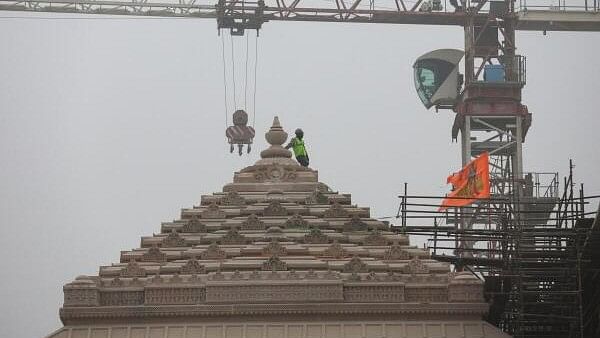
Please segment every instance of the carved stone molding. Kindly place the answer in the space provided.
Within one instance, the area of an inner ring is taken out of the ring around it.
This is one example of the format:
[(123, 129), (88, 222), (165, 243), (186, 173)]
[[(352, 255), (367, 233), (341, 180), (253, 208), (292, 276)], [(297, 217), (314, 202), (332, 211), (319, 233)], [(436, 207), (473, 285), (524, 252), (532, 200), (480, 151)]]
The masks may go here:
[(350, 221), (346, 222), (344, 225), (343, 230), (346, 231), (362, 231), (367, 230), (368, 227), (366, 223), (363, 221), (361, 219), (358, 215), (352, 215)]
[(343, 258), (347, 256), (346, 252), (343, 248), (341, 244), (336, 240), (334, 240), (334, 241), (327, 249), (323, 251), (322, 256), (327, 257), (337, 258), (338, 259)]
[(271, 201), (267, 207), (263, 210), (263, 215), (266, 216), (287, 216), (288, 212), (286, 208), (282, 206), (280, 201)]
[(248, 243), (248, 239), (245, 236), (241, 235), (235, 227), (233, 227), (221, 238), (220, 242), (221, 244), (232, 245), (237, 245), (244, 244)]
[(404, 268), (404, 273), (413, 274), (428, 274), (429, 272), (429, 268), (417, 257), (416, 257), (411, 260), (408, 263)]
[(204, 274), (206, 273), (206, 269), (204, 265), (200, 264), (198, 260), (196, 258), (192, 258), (187, 261), (185, 265), (182, 266), (181, 271), (182, 274), (190, 275), (199, 274)]
[(252, 214), (248, 216), (248, 217), (242, 224), (242, 229), (249, 230), (264, 230), (266, 226), (264, 222), (260, 220), (258, 216), (256, 214)]
[(324, 212), (324, 217), (329, 218), (339, 218), (348, 217), (349, 213), (339, 202), (335, 201), (335, 202), (331, 204), (329, 208)]
[(263, 249), (263, 255), (273, 256), (274, 255), (280, 256), (287, 255), (287, 252), (285, 247), (281, 245), (277, 239), (272, 239), (270, 243), (266, 246)]
[(217, 243), (213, 242), (213, 243), (209, 245), (207, 249), (203, 252), (201, 254), (201, 259), (204, 260), (220, 260), (225, 259), (227, 255), (225, 251), (221, 249)]
[(322, 233), (320, 229), (315, 227), (310, 230), (310, 233), (305, 235), (304, 238), (304, 242), (308, 244), (324, 244), (329, 242), (328, 237)]
[(379, 246), (383, 245), (387, 245), (389, 242), (387, 238), (382, 235), (381, 234), (378, 230), (374, 230), (369, 233), (369, 235), (365, 236), (362, 241), (364, 246), (365, 245), (379, 245)]
[(246, 200), (242, 197), (240, 196), (238, 192), (234, 191), (229, 191), (225, 196), (220, 199), (220, 204), (223, 205), (229, 205), (242, 206), (246, 204)]
[(206, 225), (200, 222), (197, 216), (195, 215), (190, 219), (188, 220), (184, 226), (183, 225), (182, 231), (188, 233), (205, 233), (206, 231)]
[(110, 281), (109, 286), (112, 287), (120, 287), (124, 286), (125, 283), (118, 277), (116, 277)]
[(401, 246), (397, 243), (399, 242), (394, 242), (394, 243), (390, 248), (384, 255), (384, 260), (408, 260), (411, 258), (409, 253), (401, 248)]
[(355, 273), (364, 272), (368, 272), (368, 267), (358, 256), (354, 256), (349, 262), (345, 264), (343, 268), (343, 272), (350, 272)]
[(262, 264), (262, 270), (267, 271), (283, 271), (287, 270), (287, 267), (286, 263), (281, 260), (280, 259), (278, 255), (272, 255), (269, 259)]
[(169, 235), (162, 240), (162, 242), (161, 246), (164, 247), (182, 247), (186, 246), (185, 241), (185, 239), (180, 236), (180, 234), (173, 229)]
[(120, 276), (123, 277), (145, 277), (146, 275), (146, 270), (139, 265), (135, 259), (131, 259), (128, 263), (125, 268), (121, 269)]
[(286, 220), (285, 224), (285, 228), (298, 228), (303, 229), (308, 227), (308, 221), (304, 220), (302, 216), (298, 214), (295, 214)]
[(208, 206), (207, 206), (205, 210), (201, 212), (201, 217), (205, 219), (221, 219), (226, 217), (226, 213), (220, 209), (218, 205), (214, 202), (213, 202)]
[(254, 176), (254, 180), (259, 183), (266, 182), (264, 181), (273, 182), (291, 182), (297, 180), (297, 173), (295, 168), (291, 168), (278, 165), (270, 165), (272, 166), (262, 167), (255, 170)]
[(306, 205), (307, 204), (327, 204), (329, 203), (329, 199), (323, 192), (318, 189), (315, 189), (305, 200)]
[(142, 255), (142, 261), (147, 262), (157, 262), (161, 263), (167, 261), (167, 254), (161, 251), (159, 247), (155, 245), (154, 245), (150, 248), (149, 248), (147, 252)]

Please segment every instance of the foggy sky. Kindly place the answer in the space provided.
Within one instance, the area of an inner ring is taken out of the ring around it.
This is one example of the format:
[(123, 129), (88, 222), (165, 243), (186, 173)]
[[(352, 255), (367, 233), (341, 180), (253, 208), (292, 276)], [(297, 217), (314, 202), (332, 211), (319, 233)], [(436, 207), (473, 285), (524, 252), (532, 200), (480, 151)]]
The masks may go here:
[[(450, 142), (453, 113), (426, 111), (416, 96), (412, 80), (412, 64), (419, 55), (437, 48), (462, 48), (463, 34), (461, 28), (389, 25), (273, 22), (265, 24), (259, 39), (256, 102), (256, 143), (252, 154), (241, 157), (229, 153), (224, 135), (225, 123), (221, 43), (214, 20), (46, 20), (0, 19), (0, 251), (0, 298), (4, 304), (0, 324), (0, 337), (41, 337), (61, 327), (57, 312), (62, 303), (62, 285), (83, 274), (97, 274), (99, 266), (119, 262), (119, 252), (139, 246), (141, 236), (160, 232), (160, 223), (178, 218), (181, 208), (198, 204), (201, 195), (215, 192), (232, 179), (233, 172), (255, 162), (265, 145), (264, 134), (276, 114), (287, 132), (303, 127), (313, 169), (319, 170), (320, 180), (341, 192), (353, 194), (353, 203), (371, 207), (372, 217), (395, 216), (403, 183), (408, 181), (409, 193), (441, 195), (446, 192), (445, 177), (460, 166), (459, 144)], [(600, 33), (559, 33), (519, 32), (517, 53), (527, 55), (527, 83), (522, 98), (534, 118), (524, 146), (524, 170), (567, 173), (569, 157), (576, 162), (576, 181), (585, 182), (587, 194), (600, 193), (600, 140), (597, 101), (600, 73)], [(245, 37), (234, 41), (238, 103), (243, 103), (243, 85)], [(229, 96), (229, 122), (234, 108)], [(231, 70), (230, 54), (226, 66)]]

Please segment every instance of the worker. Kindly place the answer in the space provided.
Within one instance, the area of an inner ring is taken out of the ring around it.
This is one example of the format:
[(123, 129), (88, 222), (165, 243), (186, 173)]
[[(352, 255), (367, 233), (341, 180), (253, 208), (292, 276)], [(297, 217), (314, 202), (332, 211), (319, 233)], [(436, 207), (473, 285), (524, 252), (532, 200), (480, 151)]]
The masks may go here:
[(309, 159), (303, 139), (304, 134), (301, 128), (297, 128), (295, 132), (296, 137), (292, 138), (290, 142), (286, 145), (286, 149), (292, 148), (295, 156), (298, 162), (304, 167), (308, 167), (309, 163)]

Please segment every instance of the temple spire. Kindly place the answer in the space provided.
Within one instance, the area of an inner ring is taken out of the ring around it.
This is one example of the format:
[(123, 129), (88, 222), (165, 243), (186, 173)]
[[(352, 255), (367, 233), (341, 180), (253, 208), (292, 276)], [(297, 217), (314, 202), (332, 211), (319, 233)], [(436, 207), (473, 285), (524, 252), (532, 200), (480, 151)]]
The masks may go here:
[(267, 141), (270, 145), (270, 147), (260, 153), (262, 159), (271, 158), (291, 158), (292, 156), (291, 152), (282, 146), (287, 139), (288, 135), (284, 130), (281, 125), (278, 117), (276, 115), (273, 120), (273, 123), (269, 131), (265, 133), (265, 137)]

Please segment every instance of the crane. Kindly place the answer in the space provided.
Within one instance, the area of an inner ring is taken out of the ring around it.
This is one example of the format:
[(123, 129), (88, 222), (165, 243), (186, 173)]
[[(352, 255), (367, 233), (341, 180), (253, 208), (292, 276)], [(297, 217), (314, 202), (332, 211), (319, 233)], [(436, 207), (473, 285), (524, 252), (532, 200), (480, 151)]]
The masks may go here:
[[(286, 21), (460, 26), (464, 28), (464, 51), (440, 50), (422, 56), (414, 65), (417, 90), (428, 80), (432, 91), (439, 90), (450, 74), (456, 75), (449, 88), (457, 93), (449, 100), (434, 100), (433, 93), (420, 93), (421, 99), (427, 108), (451, 110), (456, 113), (452, 129), (452, 138), (460, 140), (462, 164), (466, 164), (474, 157), (486, 151), (490, 156), (490, 172), (492, 179), (492, 190), (499, 196), (517, 195), (521, 199), (528, 198), (539, 202), (543, 197), (529, 196), (526, 191), (527, 179), (523, 171), (522, 146), (531, 123), (531, 113), (522, 102), (522, 89), (526, 83), (526, 58), (516, 54), (515, 31), (549, 31), (600, 32), (600, 0), (575, 0), (567, 5), (567, 0), (558, 0), (552, 5), (542, 0), (462, 0), (450, 0), (450, 4), (442, 4), (441, 0), (287, 0), (218, 0), (214, 3), (207, 0), (0, 0), (0, 11), (8, 11), (130, 16), (216, 19), (218, 31), (227, 30), (233, 35), (245, 35), (247, 30), (255, 30), (257, 34), (269, 21)], [(552, 325), (553, 318), (546, 319), (545, 325), (533, 324), (524, 316), (522, 324), (502, 327), (517, 336), (527, 336)], [(464, 212), (459, 222), (460, 229), (469, 230), (478, 223), (477, 210)], [(459, 74), (455, 69), (464, 56), (464, 74)], [(452, 60), (449, 68), (444, 66), (449, 56)], [(547, 200), (540, 204), (554, 207)], [(582, 330), (576, 331), (578, 336), (584, 335)], [(518, 212), (518, 202), (513, 208)]]

